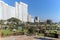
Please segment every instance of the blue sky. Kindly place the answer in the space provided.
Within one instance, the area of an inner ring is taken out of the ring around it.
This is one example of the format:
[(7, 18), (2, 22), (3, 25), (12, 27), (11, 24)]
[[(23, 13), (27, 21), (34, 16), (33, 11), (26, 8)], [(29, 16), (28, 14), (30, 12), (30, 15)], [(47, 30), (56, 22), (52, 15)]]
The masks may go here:
[(2, 0), (12, 6), (14, 6), (14, 2), (16, 1), (20, 2), (21, 1), (27, 4), (28, 4), (28, 8), (29, 12), (32, 16), (32, 17), (37, 16), (39, 16), (41, 20), (51, 19), (52, 20), (55, 22), (56, 22), (60, 21), (60, 0)]

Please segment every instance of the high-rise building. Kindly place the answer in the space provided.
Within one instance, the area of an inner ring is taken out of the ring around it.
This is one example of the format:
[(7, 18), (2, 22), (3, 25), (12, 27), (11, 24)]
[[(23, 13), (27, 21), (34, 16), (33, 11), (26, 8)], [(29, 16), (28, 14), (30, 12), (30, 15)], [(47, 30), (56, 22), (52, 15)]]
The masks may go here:
[(0, 1), (0, 10), (1, 18), (0, 19), (6, 20), (7, 19), (12, 18), (10, 17), (15, 17), (15, 8), (2, 1)]
[[(15, 2), (15, 6), (14, 7), (9, 5), (6, 3), (0, 0), (0, 19), (6, 20), (12, 17), (18, 18), (19, 19), (23, 22), (27, 22), (28, 20), (28, 5), (26, 3), (20, 2), (21, 3)], [(30, 15), (29, 17), (29, 21), (31, 19)]]
[(28, 19), (27, 17), (28, 22), (32, 22), (32, 18), (30, 14), (28, 14)]
[[(27, 22), (28, 10), (28, 5), (22, 2), (20, 2), (21, 9), (21, 13), (20, 14), (22, 13), (22, 21)], [(20, 10), (19, 9), (19, 11), (20, 11)]]
[(17, 2), (15, 2), (15, 17), (18, 18), (19, 18), (19, 3)]
[(19, 2), (14, 3), (16, 4), (15, 7), (15, 12), (16, 16), (15, 14), (16, 18), (18, 18), (24, 22), (27, 22), (28, 10), (28, 5), (22, 2), (18, 3)]

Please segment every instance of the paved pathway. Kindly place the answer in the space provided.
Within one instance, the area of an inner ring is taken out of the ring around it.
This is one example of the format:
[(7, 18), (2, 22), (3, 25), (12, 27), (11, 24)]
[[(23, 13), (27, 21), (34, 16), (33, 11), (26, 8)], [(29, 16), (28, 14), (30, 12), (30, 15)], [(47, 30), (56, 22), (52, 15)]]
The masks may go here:
[(0, 40), (37, 40), (35, 39), (31, 36), (9, 36), (11, 37), (0, 38)]
[(51, 39), (56, 40), (60, 40), (60, 39), (51, 38), (47, 37), (41, 37), (29, 36), (22, 35), (18, 36), (12, 36), (8, 37), (0, 38), (0, 40), (53, 40)]

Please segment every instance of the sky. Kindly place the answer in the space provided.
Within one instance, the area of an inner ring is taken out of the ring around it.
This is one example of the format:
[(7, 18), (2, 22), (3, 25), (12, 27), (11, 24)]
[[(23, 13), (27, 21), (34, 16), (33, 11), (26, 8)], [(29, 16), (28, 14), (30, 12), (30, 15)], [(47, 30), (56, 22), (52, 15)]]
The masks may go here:
[(28, 13), (32, 15), (32, 17), (39, 16), (40, 18), (40, 20), (45, 20), (50, 19), (54, 22), (59, 22), (60, 20), (60, 0), (2, 0), (12, 6), (14, 6), (15, 1), (20, 2), (20, 1), (25, 3), (28, 4)]

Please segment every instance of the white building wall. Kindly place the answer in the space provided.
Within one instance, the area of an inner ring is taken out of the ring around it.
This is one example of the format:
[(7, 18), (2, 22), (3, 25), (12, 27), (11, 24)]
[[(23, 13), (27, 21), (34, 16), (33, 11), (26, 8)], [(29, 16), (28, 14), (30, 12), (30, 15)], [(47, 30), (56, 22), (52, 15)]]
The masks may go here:
[(32, 21), (30, 22), (34, 23), (34, 18), (31, 18)]
[(0, 5), (1, 9), (0, 7), (1, 12), (0, 10), (1, 15), (1, 19), (6, 20), (12, 17), (15, 17), (15, 8), (11, 6), (10, 6), (4, 2), (2, 1), (1, 0)]
[(2, 2), (0, 0), (0, 19), (2, 19)]
[(9, 9), (8, 11), (8, 5), (4, 5), (3, 3), (3, 19), (6, 20), (8, 19), (10, 15), (9, 16), (10, 11), (8, 14)]
[[(19, 2), (15, 2), (15, 7), (10, 6), (4, 2), (2, 1), (0, 1), (0, 15), (1, 19), (6, 20), (12, 17), (18, 18), (19, 19), (24, 22), (27, 22), (28, 20), (28, 5), (22, 2), (18, 3)], [(29, 16), (29, 20), (30, 22), (30, 18)]]
[(23, 15), (22, 10), (22, 6), (23, 5), (19, 4), (19, 19), (23, 21)]
[(33, 21), (32, 20), (31, 16), (32, 15), (28, 14), (28, 20), (27, 18), (28, 22), (29, 22)]
[(7, 6), (6, 9), (6, 17), (7, 19), (6, 20), (10, 18), (11, 16), (10, 17), (11, 13), (11, 7), (9, 5), (5, 5)]
[(28, 10), (28, 5), (22, 2), (20, 2), (20, 5), (22, 5), (22, 20), (23, 22), (27, 22)]
[(2, 19), (6, 20), (7, 18), (7, 6), (3, 1), (2, 3), (2, 15), (3, 15)]
[(10, 11), (11, 9), (11, 14), (10, 18), (13, 17), (15, 17), (15, 7), (11, 7)]
[(15, 2), (15, 17), (18, 18), (19, 18), (19, 3), (17, 2)]

